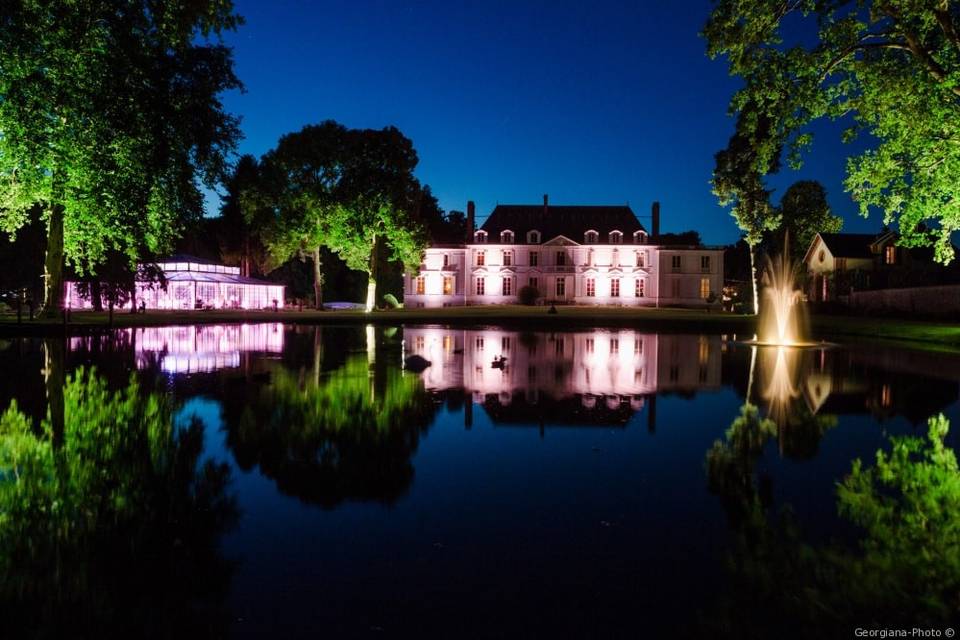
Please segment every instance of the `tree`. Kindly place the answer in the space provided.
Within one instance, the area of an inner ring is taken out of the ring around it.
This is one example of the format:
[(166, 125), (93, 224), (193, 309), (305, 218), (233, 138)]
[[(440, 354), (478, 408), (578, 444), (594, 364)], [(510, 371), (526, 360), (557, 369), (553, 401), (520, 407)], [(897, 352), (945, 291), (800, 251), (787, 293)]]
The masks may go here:
[(779, 169), (779, 146), (770, 149), (768, 127), (762, 124), (768, 120), (755, 109), (745, 109), (739, 113), (735, 133), (730, 139), (726, 148), (715, 154), (715, 167), (712, 180), (713, 191), (722, 206), (731, 206), (731, 214), (744, 234), (743, 239), (749, 247), (750, 269), (750, 279), (752, 290), (752, 313), (759, 314), (759, 294), (756, 253), (764, 233), (776, 227), (777, 223), (776, 211), (769, 203), (770, 190), (765, 188), (763, 177)]
[(950, 235), (960, 227), (960, 31), (960, 6), (947, 0), (912, 2), (905, 0), (841, 0), (837, 2), (746, 0), (720, 0), (715, 6), (704, 31), (710, 57), (725, 56), (731, 73), (744, 79), (744, 86), (731, 98), (731, 110), (749, 116), (738, 121), (738, 129), (760, 162), (756, 167), (761, 178), (784, 150), (793, 167), (801, 164), (800, 152), (813, 142), (808, 125), (822, 118), (843, 119), (851, 124), (843, 136), (848, 141), (865, 132), (869, 148), (849, 159), (845, 184), (864, 216), (874, 207), (881, 209), (885, 224), (898, 220), (902, 244), (915, 246), (934, 243), (938, 260), (949, 262), (955, 256)]
[(165, 252), (183, 220), (201, 215), (202, 201), (198, 180), (211, 187), (225, 175), (227, 157), (239, 136), (238, 121), (225, 112), (218, 96), (222, 91), (242, 86), (233, 72), (232, 52), (216, 38), (241, 24), (230, 0), (174, 0), (169, 2), (101, 0), (78, 4), (49, 0), (27, 0), (5, 5), (0, 28), (0, 230), (13, 234), (25, 224), (30, 207), (41, 205), (46, 228), (45, 309), (55, 314), (62, 303), (64, 262), (81, 274), (95, 271), (111, 250), (125, 255), (132, 269), (142, 252)]
[(278, 265), (299, 253), (307, 252), (313, 254), (315, 297), (318, 307), (322, 306), (322, 280), (321, 249), (326, 248), (335, 253), (352, 269), (367, 272), (367, 309), (373, 308), (379, 266), (383, 260), (398, 261), (411, 270), (418, 267), (426, 238), (417, 216), (417, 205), (424, 193), (412, 174), (418, 160), (412, 143), (394, 127), (377, 130), (352, 130), (330, 120), (283, 136), (275, 149), (264, 156), (261, 166), (263, 175), (253, 196), (258, 201), (250, 207), (266, 206), (274, 212), (267, 243), (273, 262)]
[(214, 222), (221, 258), (225, 263), (238, 265), (242, 276), (249, 277), (263, 272), (267, 263), (267, 252), (261, 236), (266, 231), (272, 217), (270, 210), (258, 205), (256, 199), (245, 196), (256, 189), (261, 175), (260, 164), (254, 156), (246, 154), (241, 156), (226, 183), (226, 194), (220, 210), (220, 217)]
[(702, 246), (702, 241), (699, 232), (695, 230), (689, 230), (679, 233), (662, 233), (657, 237), (656, 242), (661, 245), (686, 246)]
[(771, 244), (782, 251), (784, 238), (789, 238), (791, 256), (795, 262), (801, 260), (818, 232), (835, 233), (842, 229), (843, 219), (833, 214), (826, 198), (826, 190), (818, 181), (798, 181), (791, 185), (785, 192), (781, 198), (778, 212), (780, 225)]
[(387, 260), (400, 263), (406, 271), (417, 271), (426, 242), (425, 229), (417, 218), (417, 204), (424, 192), (412, 174), (418, 160), (411, 141), (393, 126), (380, 130), (354, 130), (349, 132), (344, 174), (338, 189), (340, 206), (336, 207), (330, 230), (330, 247), (353, 269), (366, 272), (368, 276), (366, 310), (371, 311), (375, 304), (381, 252), (385, 252)]

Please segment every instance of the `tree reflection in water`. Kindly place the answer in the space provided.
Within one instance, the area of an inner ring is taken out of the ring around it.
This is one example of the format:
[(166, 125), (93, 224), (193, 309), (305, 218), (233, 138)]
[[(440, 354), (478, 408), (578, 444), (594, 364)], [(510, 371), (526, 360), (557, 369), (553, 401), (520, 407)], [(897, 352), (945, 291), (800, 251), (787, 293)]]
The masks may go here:
[(757, 475), (756, 467), (766, 444), (779, 430), (771, 420), (761, 417), (758, 409), (747, 403), (728, 431), (725, 440), (716, 442), (706, 456), (708, 487), (722, 500), (733, 534), (733, 547), (728, 559), (729, 581), (716, 608), (703, 615), (702, 632), (740, 638), (797, 637), (827, 637), (859, 627), (874, 628), (939, 626), (960, 619), (960, 476), (954, 451), (943, 445), (949, 426), (943, 415), (930, 419), (928, 437), (890, 437), (890, 452), (878, 451), (873, 466), (854, 460), (850, 473), (837, 485), (837, 510), (857, 530), (857, 539), (853, 544), (835, 540), (819, 545), (804, 540), (798, 520), (788, 505), (773, 513), (769, 478)]
[(247, 471), (257, 465), (263, 473), (274, 480), (281, 492), (329, 509), (346, 500), (373, 501), (393, 503), (407, 492), (415, 474), (411, 459), (435, 412), (435, 404), (420, 378), (367, 353), (348, 354), (345, 363), (333, 371), (323, 372), (318, 364), (311, 373), (304, 369), (298, 373), (279, 366), (272, 369), (269, 382), (248, 398), (226, 403), (228, 442), (240, 466)]
[(190, 635), (223, 636), (228, 622), (224, 600), (233, 568), (218, 552), (219, 538), (236, 523), (238, 515), (234, 500), (226, 493), (231, 473), (226, 465), (199, 461), (204, 444), (201, 424), (174, 425), (172, 404), (166, 396), (144, 389), (132, 377), (127, 387), (114, 393), (94, 370), (80, 369), (66, 379), (52, 412), (63, 411), (62, 416), (47, 416), (35, 430), (31, 419), (14, 404), (0, 416), (0, 597), (4, 628), (32, 630), (37, 637), (174, 637)]

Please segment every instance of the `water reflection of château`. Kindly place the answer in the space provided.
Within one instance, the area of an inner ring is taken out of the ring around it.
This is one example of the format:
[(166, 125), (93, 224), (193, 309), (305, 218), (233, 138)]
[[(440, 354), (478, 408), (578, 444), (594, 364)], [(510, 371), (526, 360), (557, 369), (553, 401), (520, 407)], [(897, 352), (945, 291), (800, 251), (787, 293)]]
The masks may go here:
[[(460, 390), (476, 404), (480, 404), (496, 423), (622, 424), (646, 405), (651, 428), (655, 424), (655, 395), (672, 392), (688, 395), (697, 391), (721, 388), (721, 336), (659, 335), (619, 329), (551, 333), (490, 328), (464, 330), (440, 327), (405, 327), (404, 332), (405, 356), (421, 356), (432, 363), (422, 374), (426, 388), (438, 391)], [(472, 420), (468, 410), (464, 420)]]

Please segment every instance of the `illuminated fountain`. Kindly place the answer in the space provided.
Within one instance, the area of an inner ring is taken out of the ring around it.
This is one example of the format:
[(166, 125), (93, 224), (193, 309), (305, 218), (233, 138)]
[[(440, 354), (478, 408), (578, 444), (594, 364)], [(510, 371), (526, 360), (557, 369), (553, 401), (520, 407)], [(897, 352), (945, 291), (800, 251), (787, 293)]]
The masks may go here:
[(796, 288), (795, 281), (796, 268), (789, 256), (789, 246), (786, 240), (783, 252), (778, 258), (768, 260), (764, 276), (763, 302), (759, 319), (758, 343), (762, 345), (772, 345), (784, 347), (812, 346), (808, 340), (808, 323), (804, 308), (801, 302), (801, 291)]

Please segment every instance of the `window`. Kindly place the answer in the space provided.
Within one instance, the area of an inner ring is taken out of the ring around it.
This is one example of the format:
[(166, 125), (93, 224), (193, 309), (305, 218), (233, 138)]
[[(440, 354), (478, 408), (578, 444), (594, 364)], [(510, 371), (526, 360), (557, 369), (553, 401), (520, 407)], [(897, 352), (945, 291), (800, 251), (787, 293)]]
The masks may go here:
[(884, 262), (888, 265), (892, 265), (896, 264), (896, 246), (890, 245), (885, 247)]
[(453, 278), (448, 276), (443, 278), (443, 295), (449, 295), (453, 294)]
[(502, 277), (502, 295), (512, 295), (512, 277)]
[(501, 352), (509, 352), (511, 347), (511, 338), (508, 336), (503, 336), (501, 339)]
[(538, 289), (538, 278), (536, 277), (530, 277), (528, 281), (528, 286), (534, 289)]
[(820, 250), (818, 254), (818, 261), (822, 263), (826, 260), (825, 259), (826, 255), (824, 250)]
[(414, 352), (423, 352), (425, 345), (425, 337), (421, 335), (416, 337), (414, 343)]
[(480, 336), (478, 336), (475, 340), (475, 349), (479, 352), (484, 350), (484, 337)]
[(485, 251), (476, 251), (476, 266), (485, 266)]
[(566, 278), (561, 277), (556, 280), (556, 296), (559, 298), (563, 298), (565, 295), (565, 282)]
[(539, 244), (541, 241), (541, 236), (539, 231), (533, 230), (527, 233), (527, 239), (529, 244)]
[(643, 351), (643, 343), (641, 338), (635, 336), (634, 341), (634, 355), (642, 355)]
[(646, 244), (647, 240), (647, 234), (643, 231), (638, 231), (633, 234), (634, 242), (636, 244)]
[(416, 295), (424, 295), (425, 291), (425, 276), (418, 276), (416, 279)]
[(448, 335), (444, 335), (442, 339), (442, 347), (445, 353), (450, 353), (454, 350), (453, 348), (454, 344), (452, 336)]
[(503, 266), (512, 266), (512, 251), (506, 250), (502, 252), (502, 262)]
[(681, 255), (675, 255), (671, 257), (671, 264), (673, 272), (679, 272), (681, 269)]
[(514, 235), (512, 231), (501, 231), (500, 237), (501, 243), (506, 244), (512, 244), (514, 241)]
[(585, 345), (587, 353), (594, 353), (595, 345), (595, 341), (592, 337), (590, 338), (586, 338)]
[(556, 255), (556, 265), (561, 266), (566, 265), (566, 251), (558, 251)]
[(644, 279), (638, 278), (635, 281), (635, 297), (644, 297), (645, 283)]
[(700, 266), (702, 272), (710, 272), (710, 256), (706, 255), (702, 255), (700, 259)]
[(485, 277), (478, 277), (476, 280), (476, 295), (485, 295)]
[(846, 258), (835, 258), (835, 271), (841, 272), (846, 270)]
[(709, 297), (710, 293), (710, 278), (701, 278), (700, 283), (700, 298), (705, 300)]
[(610, 281), (610, 293), (611, 297), (620, 297), (620, 280), (617, 278), (615, 278)]
[(529, 265), (532, 266), (538, 266), (538, 252), (534, 251), (529, 253)]
[(448, 268), (449, 264), (449, 254), (443, 254), (443, 266)]
[(619, 338), (610, 338), (609, 345), (609, 351), (611, 355), (619, 353)]
[(487, 233), (483, 230), (475, 232), (475, 241), (478, 243), (487, 243)]
[(597, 243), (598, 239), (598, 233), (595, 231), (587, 231), (584, 235), (584, 239), (585, 243)]
[(586, 297), (595, 297), (595, 278), (590, 277), (586, 279)]
[(622, 233), (619, 231), (611, 231), (608, 235), (610, 244), (622, 244)]
[(645, 267), (645, 252), (639, 250), (636, 254), (636, 267)]

